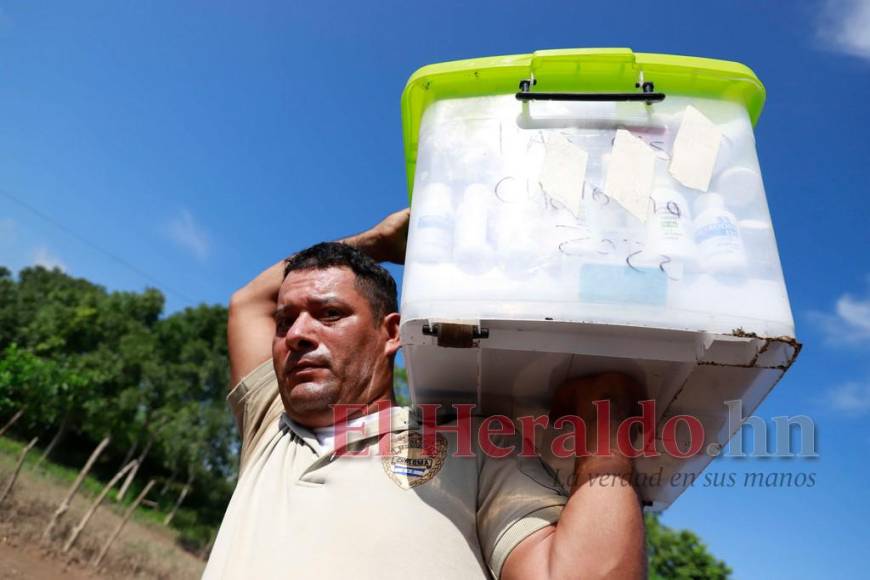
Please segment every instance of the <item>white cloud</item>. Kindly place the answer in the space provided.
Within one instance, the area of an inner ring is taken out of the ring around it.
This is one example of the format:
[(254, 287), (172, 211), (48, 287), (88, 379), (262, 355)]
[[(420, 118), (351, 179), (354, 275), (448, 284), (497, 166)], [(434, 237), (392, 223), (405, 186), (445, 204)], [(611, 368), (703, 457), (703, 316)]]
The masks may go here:
[(828, 394), (830, 406), (835, 410), (851, 415), (862, 415), (870, 412), (870, 382), (858, 383), (860, 382), (848, 382), (831, 389)]
[(828, 46), (845, 53), (870, 60), (870, 0), (826, 0), (819, 17), (817, 33), (820, 40)]
[(835, 344), (870, 345), (870, 291), (865, 298), (858, 298), (849, 294), (843, 294), (837, 301), (833, 313), (809, 312), (810, 319), (817, 323), (825, 334), (828, 342)]
[(39, 247), (34, 250), (33, 257), (33, 264), (37, 266), (42, 266), (48, 269), (58, 268), (62, 271), (66, 272), (68, 269), (65, 263), (60, 258), (53, 254), (45, 247)]
[(172, 218), (168, 223), (167, 232), (170, 238), (179, 245), (191, 253), (193, 256), (202, 261), (206, 259), (210, 252), (210, 243), (209, 238), (205, 231), (197, 224), (189, 211), (185, 210), (181, 210), (178, 215)]

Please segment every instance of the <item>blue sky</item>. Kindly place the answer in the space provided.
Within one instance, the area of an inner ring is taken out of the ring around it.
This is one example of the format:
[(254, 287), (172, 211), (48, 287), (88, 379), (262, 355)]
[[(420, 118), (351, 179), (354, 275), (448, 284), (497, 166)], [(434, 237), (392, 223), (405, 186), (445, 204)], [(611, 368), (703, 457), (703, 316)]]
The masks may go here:
[(114, 289), (140, 289), (149, 284), (165, 290), (170, 311), (201, 302), (225, 303), (231, 292), (272, 262), (305, 245), (362, 230), (406, 202), (399, 96), (407, 77), (421, 65), (448, 60), (555, 48), (624, 46), (639, 51), (684, 54), (735, 60), (750, 65), (767, 86), (768, 100), (757, 129), (758, 150), (799, 336), (806, 346), (797, 364), (757, 412), (764, 417), (805, 414), (817, 420), (820, 459), (811, 460), (716, 460), (712, 471), (816, 472), (817, 483), (812, 489), (689, 489), (664, 516), (665, 524), (695, 529), (741, 578), (864, 576), (870, 471), (863, 454), (870, 442), (870, 287), (868, 174), (870, 106), (870, 2), (854, 0), (806, 2), (503, 2), (291, 2), (0, 2), (0, 262), (15, 270), (33, 263), (55, 265)]

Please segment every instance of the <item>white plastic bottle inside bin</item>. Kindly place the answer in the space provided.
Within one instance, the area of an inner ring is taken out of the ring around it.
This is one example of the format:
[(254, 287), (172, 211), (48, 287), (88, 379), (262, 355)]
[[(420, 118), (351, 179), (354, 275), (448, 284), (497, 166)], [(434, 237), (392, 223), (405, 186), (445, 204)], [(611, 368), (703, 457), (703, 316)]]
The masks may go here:
[(414, 233), (414, 257), (420, 261), (433, 263), (450, 261), (452, 256), (453, 228), (454, 216), (451, 189), (443, 183), (433, 183), (428, 185), (417, 195), (413, 209), (415, 226)]
[(532, 203), (528, 201), (518, 203), (502, 203), (497, 206), (491, 228), (495, 240), (498, 261), (505, 273), (515, 277), (522, 277), (534, 269), (538, 256), (536, 249), (536, 241), (531, 233), (536, 230), (536, 222), (539, 218), (539, 209)]
[(757, 169), (754, 157), (754, 138), (749, 120), (743, 117), (739, 117), (719, 125), (722, 135), (715, 168), (712, 189), (726, 198), (732, 207), (742, 207), (758, 203), (763, 196), (763, 187), (761, 177)]
[(728, 198), (735, 206), (746, 206), (752, 203), (758, 204), (763, 197), (763, 188), (761, 176), (755, 169), (742, 165), (737, 165), (724, 169), (716, 178), (714, 183), (716, 191)]
[(481, 184), (472, 184), (465, 189), (462, 200), (456, 211), (453, 244), (453, 257), (458, 266), (469, 272), (478, 273), (488, 270), (491, 265), (491, 256), (492, 252), (487, 240), (488, 224), (488, 214), (490, 202), (494, 195), (491, 189)]
[(647, 239), (646, 248), (647, 252), (667, 257), (681, 263), (692, 262), (695, 258), (696, 250), (693, 235), (692, 220), (689, 205), (684, 196), (679, 192), (669, 187), (657, 186), (651, 195), (651, 209), (647, 224)]
[(694, 222), (695, 238), (702, 266), (711, 273), (732, 274), (738, 273), (746, 267), (747, 259), (740, 231), (735, 215), (726, 209), (723, 197), (716, 193), (708, 193), (699, 195), (695, 203), (696, 216)]
[(742, 239), (748, 256), (747, 273), (752, 278), (772, 280), (781, 275), (779, 269), (778, 256), (773, 235), (772, 225), (768, 220), (758, 219), (744, 219), (739, 222)]

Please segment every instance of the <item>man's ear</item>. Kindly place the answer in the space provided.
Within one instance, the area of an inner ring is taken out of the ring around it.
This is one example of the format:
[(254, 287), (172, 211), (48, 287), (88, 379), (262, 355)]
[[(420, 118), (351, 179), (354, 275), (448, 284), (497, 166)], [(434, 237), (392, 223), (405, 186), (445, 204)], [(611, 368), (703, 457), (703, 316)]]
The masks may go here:
[(400, 317), (399, 313), (394, 312), (385, 316), (383, 320), (383, 325), (387, 338), (385, 349), (385, 354), (390, 357), (396, 354), (400, 347), (400, 338), (399, 333), (400, 321)]

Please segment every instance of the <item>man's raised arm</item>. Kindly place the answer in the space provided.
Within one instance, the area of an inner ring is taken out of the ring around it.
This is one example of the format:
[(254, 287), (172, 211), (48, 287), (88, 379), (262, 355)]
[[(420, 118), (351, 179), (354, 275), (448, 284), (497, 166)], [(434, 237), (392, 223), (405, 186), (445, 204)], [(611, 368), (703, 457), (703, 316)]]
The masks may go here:
[[(271, 357), (271, 347), (275, 329), (274, 315), (279, 289), (283, 280), (284, 259), (263, 272), (232, 295), (229, 308), (227, 333), (232, 387), (253, 370)], [(360, 234), (340, 240), (362, 251), (376, 260), (402, 264), (404, 260), (409, 214), (409, 209), (404, 209), (390, 215), (374, 227)]]

